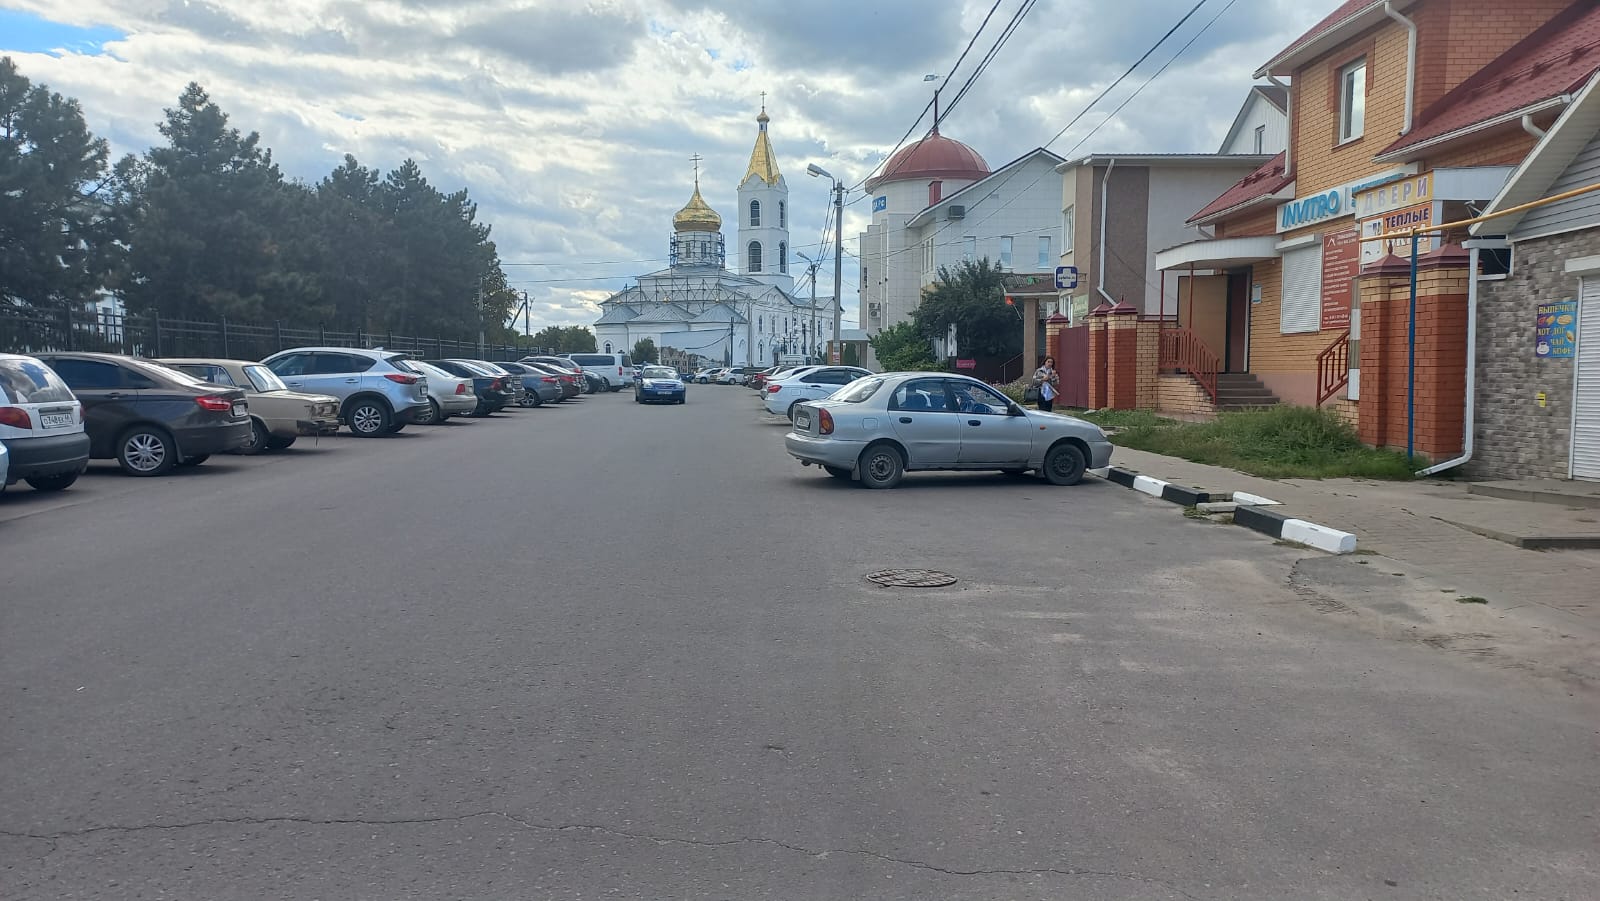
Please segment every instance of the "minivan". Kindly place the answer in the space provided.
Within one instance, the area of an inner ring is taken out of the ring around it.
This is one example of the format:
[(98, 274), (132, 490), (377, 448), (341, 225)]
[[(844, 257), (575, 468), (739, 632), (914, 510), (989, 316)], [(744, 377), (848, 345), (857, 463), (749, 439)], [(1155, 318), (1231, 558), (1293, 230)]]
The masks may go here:
[(632, 385), (634, 381), (632, 358), (626, 353), (572, 353), (565, 356), (601, 381), (607, 390), (615, 392)]

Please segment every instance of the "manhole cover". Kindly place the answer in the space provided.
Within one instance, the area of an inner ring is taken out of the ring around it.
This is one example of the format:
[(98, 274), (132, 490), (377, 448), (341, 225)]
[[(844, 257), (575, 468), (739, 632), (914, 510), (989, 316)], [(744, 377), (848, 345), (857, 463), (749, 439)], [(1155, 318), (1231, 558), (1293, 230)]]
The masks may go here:
[(956, 583), (957, 579), (948, 573), (922, 569), (894, 569), (876, 572), (868, 575), (867, 580), (876, 584), (887, 587), (928, 588), (947, 586)]

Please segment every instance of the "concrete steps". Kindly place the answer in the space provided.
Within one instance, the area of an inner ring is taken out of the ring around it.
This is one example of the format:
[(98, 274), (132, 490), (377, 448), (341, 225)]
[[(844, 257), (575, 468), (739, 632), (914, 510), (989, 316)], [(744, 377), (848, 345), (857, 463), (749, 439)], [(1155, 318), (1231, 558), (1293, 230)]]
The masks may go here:
[(1252, 374), (1242, 373), (1226, 373), (1217, 375), (1217, 407), (1219, 411), (1231, 412), (1277, 405), (1280, 400)]

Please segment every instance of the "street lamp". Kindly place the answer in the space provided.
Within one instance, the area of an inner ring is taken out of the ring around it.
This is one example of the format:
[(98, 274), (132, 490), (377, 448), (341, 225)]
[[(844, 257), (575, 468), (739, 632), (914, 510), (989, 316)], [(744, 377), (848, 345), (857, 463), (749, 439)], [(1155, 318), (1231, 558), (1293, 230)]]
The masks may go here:
[(815, 341), (817, 336), (816, 317), (817, 313), (816, 280), (816, 273), (820, 264), (802, 253), (796, 252), (798, 256), (807, 263), (810, 271), (811, 290), (810, 313), (811, 321), (810, 336), (811, 340), (806, 349), (808, 363), (815, 348)]
[(832, 181), (834, 200), (834, 227), (836, 240), (833, 306), (833, 339), (842, 356), (841, 331), (842, 306), (840, 304), (842, 292), (842, 212), (845, 189), (844, 185), (827, 171), (813, 163), (807, 165), (807, 171), (811, 176), (826, 178)]

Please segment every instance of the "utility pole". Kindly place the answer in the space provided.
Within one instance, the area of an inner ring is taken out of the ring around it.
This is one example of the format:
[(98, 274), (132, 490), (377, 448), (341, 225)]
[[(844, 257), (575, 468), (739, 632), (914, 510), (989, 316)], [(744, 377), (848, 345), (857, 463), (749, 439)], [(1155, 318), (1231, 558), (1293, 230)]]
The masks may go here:
[(480, 359), (484, 357), (486, 352), (486, 338), (484, 324), (484, 278), (480, 277), (477, 295), (478, 331), (478, 350)]
[(526, 336), (531, 340), (531, 308), (529, 304), (528, 292), (526, 290), (522, 291), (525, 326), (524, 330)]
[(843, 198), (845, 189), (841, 181), (835, 180), (834, 184), (835, 254), (833, 308), (833, 343), (840, 356), (838, 362), (842, 362), (842, 279), (842, 218)]
[(816, 277), (819, 263), (802, 254), (798, 254), (808, 265), (811, 283), (810, 340), (809, 345), (806, 349), (808, 362), (810, 361), (820, 336), (817, 326), (817, 310)]

